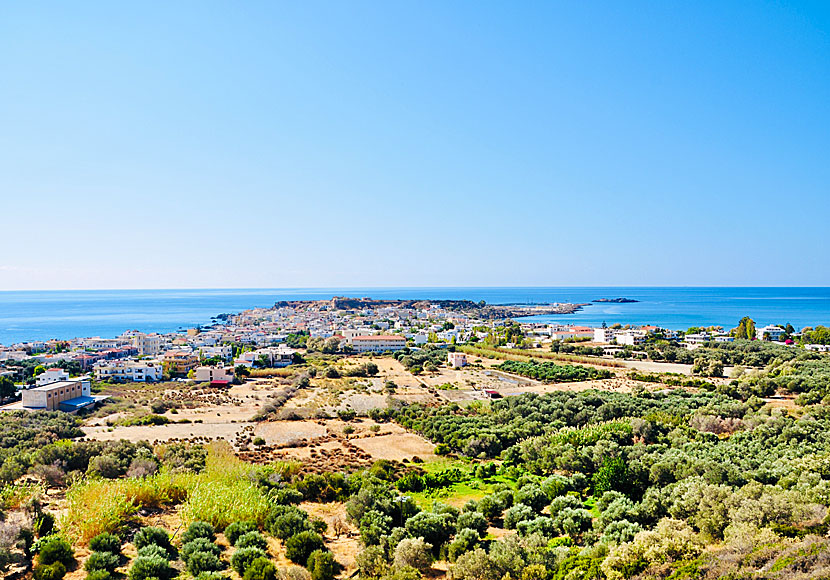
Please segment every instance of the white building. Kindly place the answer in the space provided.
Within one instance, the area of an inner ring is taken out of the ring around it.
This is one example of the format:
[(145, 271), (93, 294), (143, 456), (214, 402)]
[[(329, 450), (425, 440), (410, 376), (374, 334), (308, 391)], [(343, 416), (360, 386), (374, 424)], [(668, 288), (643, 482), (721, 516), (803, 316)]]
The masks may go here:
[(467, 361), (466, 354), (462, 352), (448, 352), (448, 365), (453, 368), (459, 368), (463, 367), (467, 365)]
[(50, 368), (36, 377), (36, 384), (38, 387), (61, 381), (69, 381), (69, 373), (63, 369), (55, 368)]
[(144, 356), (155, 356), (161, 352), (161, 337), (157, 334), (152, 334), (136, 333), (132, 338), (132, 344), (137, 350), (139, 355)]
[(223, 360), (229, 361), (232, 358), (233, 350), (231, 345), (219, 345), (217, 346), (203, 346), (198, 349), (199, 356), (203, 359), (217, 357)]
[(353, 347), (354, 351), (359, 353), (366, 352), (381, 352), (401, 350), (406, 347), (406, 341), (405, 337), (397, 335), (372, 335), (370, 336), (356, 336), (346, 341)]
[(701, 345), (707, 342), (713, 341), (711, 335), (707, 332), (702, 332), (698, 333), (694, 333), (686, 334), (683, 341), (687, 345)]
[(155, 361), (147, 361), (115, 360), (113, 361), (100, 361), (94, 364), (94, 372), (96, 380), (103, 380), (115, 382), (153, 382), (162, 380), (163, 368), (162, 364)]
[(296, 350), (283, 345), (275, 347), (268, 347), (246, 352), (234, 360), (234, 366), (244, 366), (248, 368), (252, 368), (256, 362), (265, 357), (265, 362), (268, 367), (283, 367), (291, 365), (293, 363)]
[(773, 325), (769, 325), (762, 328), (756, 328), (756, 338), (759, 340), (780, 341), (782, 335), (786, 333), (786, 329)]
[(646, 332), (639, 330), (627, 330), (618, 333), (615, 338), (618, 345), (638, 346), (646, 342)]
[(616, 331), (610, 328), (604, 328), (595, 328), (593, 335), (593, 341), (597, 343), (601, 343), (606, 344), (614, 342), (616, 333)]
[(830, 345), (818, 344), (805, 344), (805, 349), (816, 352), (830, 352)]

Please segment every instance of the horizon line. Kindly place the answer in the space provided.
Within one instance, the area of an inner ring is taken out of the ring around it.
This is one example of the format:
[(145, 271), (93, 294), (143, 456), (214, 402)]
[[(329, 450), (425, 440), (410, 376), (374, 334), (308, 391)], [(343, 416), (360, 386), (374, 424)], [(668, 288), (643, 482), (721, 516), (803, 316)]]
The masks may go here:
[(683, 289), (688, 288), (711, 289), (765, 289), (769, 288), (782, 289), (830, 289), (830, 286), (818, 285), (637, 285), (519, 285), (515, 286), (503, 285), (450, 286), (438, 286), (426, 285), (424, 286), (296, 286), (274, 287), (144, 287), (122, 288), (58, 288), (42, 289), (34, 288), (28, 289), (0, 290), (0, 294), (4, 294), (19, 292), (105, 292), (158, 291), (265, 291), (277, 290), (284, 291), (315, 290), (321, 291), (330, 290), (342, 291), (353, 290), (445, 290), (449, 289), (460, 290), (501, 289), (569, 289), (582, 288), (613, 289), (617, 288), (632, 289), (653, 289), (662, 288)]

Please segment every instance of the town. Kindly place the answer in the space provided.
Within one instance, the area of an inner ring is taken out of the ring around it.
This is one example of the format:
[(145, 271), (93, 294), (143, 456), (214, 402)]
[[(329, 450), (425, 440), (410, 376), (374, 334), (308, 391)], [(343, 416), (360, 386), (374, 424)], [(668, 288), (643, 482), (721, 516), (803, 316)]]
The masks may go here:
[[(322, 352), (350, 355), (393, 353), (406, 349), (413, 352), (428, 347), (447, 349), (444, 359), (452, 368), (467, 365), (466, 356), (454, 347), (483, 343), (507, 349), (548, 351), (555, 344), (566, 344), (577, 350), (608, 358), (648, 358), (647, 344), (669, 344), (692, 351), (708, 343), (733, 343), (736, 333), (720, 327), (675, 330), (646, 325), (631, 327), (614, 324), (595, 327), (534, 322), (526, 317), (540, 313), (571, 313), (581, 305), (490, 306), (462, 301), (389, 301), (336, 297), (331, 300), (277, 303), (273, 308), (260, 308), (220, 316), (210, 325), (167, 334), (127, 331), (114, 338), (91, 337), (27, 342), (0, 347), (0, 375), (18, 384), (14, 392), (6, 392), (4, 397), (19, 399), (0, 407), (4, 410), (41, 409), (74, 412), (107, 400), (107, 395), (93, 395), (90, 386), (92, 381), (108, 383), (145, 383), (180, 381), (225, 388), (248, 375), (250, 369), (284, 368), (303, 358), (298, 353), (310, 344), (318, 344)], [(803, 334), (781, 324), (753, 328), (745, 338), (830, 353), (830, 344), (803, 342)], [(520, 323), (499, 314), (520, 318)]]

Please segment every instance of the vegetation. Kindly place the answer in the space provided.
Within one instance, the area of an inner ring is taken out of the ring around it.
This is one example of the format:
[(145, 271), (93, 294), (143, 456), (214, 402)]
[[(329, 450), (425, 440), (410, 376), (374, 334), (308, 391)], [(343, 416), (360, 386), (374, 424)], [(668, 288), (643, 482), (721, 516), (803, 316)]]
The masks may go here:
[(503, 371), (528, 377), (545, 382), (569, 382), (610, 378), (611, 374), (609, 370), (575, 365), (561, 365), (550, 362), (537, 362), (532, 360), (528, 362), (506, 361), (496, 367)]

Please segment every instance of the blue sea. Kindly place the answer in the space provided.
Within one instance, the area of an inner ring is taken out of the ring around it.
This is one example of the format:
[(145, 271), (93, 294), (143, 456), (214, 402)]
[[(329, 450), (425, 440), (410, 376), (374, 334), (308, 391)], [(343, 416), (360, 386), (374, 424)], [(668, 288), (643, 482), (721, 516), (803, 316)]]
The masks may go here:
[(612, 287), (488, 288), (373, 288), (317, 289), (113, 290), (78, 291), (0, 291), (0, 344), (11, 344), (22, 341), (91, 336), (113, 337), (128, 329), (167, 332), (211, 322), (211, 317), (255, 307), (267, 307), (280, 300), (325, 299), (336, 295), (382, 298), (423, 299), (466, 299), (497, 304), (563, 302), (586, 303), (596, 299), (626, 297), (640, 302), (619, 304), (594, 304), (573, 315), (533, 317), (537, 320), (589, 325), (610, 324), (651, 324), (674, 329), (714, 325), (733, 328), (742, 316), (750, 316), (760, 325), (789, 322), (797, 328), (830, 323), (830, 288), (714, 288), (692, 287)]

